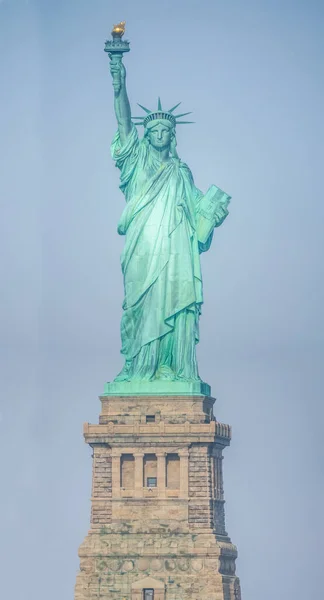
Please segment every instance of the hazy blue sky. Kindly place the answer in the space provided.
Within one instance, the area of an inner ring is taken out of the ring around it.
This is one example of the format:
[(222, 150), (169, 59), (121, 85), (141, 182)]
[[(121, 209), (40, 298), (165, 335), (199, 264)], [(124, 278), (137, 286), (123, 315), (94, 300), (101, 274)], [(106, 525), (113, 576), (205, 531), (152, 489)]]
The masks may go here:
[(125, 58), (131, 104), (138, 102), (153, 108), (159, 94), (168, 107), (182, 100), (184, 112), (192, 109), (196, 124), (178, 129), (178, 153), (191, 168), (198, 186), (205, 191), (213, 182), (233, 196), (230, 217), (216, 235), (211, 251), (202, 257), (206, 300), (201, 321), (200, 372), (217, 397), (217, 419), (233, 424), (233, 443), (224, 455), (227, 528), (239, 551), (238, 569), (244, 600), (305, 600), (323, 594), (323, 511), (324, 507), (323, 454), (324, 287), (323, 274), (324, 204), (323, 199), (324, 3), (313, 0), (137, 0), (1, 0), (0, 5), (1, 93), (0, 97), (1, 153), (1, 386), (1, 597), (8, 600), (71, 600), (78, 564), (77, 549), (90, 527), (91, 457), (82, 439), (83, 421), (97, 422), (104, 382), (113, 378), (121, 367), (119, 332), (123, 285), (118, 261), (123, 242), (115, 229), (124, 204), (109, 147), (115, 128), (108, 60), (102, 49), (114, 22), (126, 17), (132, 52)]

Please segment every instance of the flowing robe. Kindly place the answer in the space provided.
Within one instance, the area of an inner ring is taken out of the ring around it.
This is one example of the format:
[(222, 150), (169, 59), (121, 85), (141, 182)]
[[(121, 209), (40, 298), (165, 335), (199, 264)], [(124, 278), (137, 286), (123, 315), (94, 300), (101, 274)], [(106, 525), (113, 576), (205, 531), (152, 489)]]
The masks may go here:
[(153, 379), (167, 372), (167, 378), (194, 380), (199, 378), (195, 353), (195, 345), (199, 339), (198, 328), (198, 319), (203, 298), (202, 279), (199, 253), (209, 249), (212, 235), (204, 246), (198, 243), (196, 232), (196, 214), (202, 194), (195, 186), (191, 172), (187, 166), (178, 159), (170, 157), (164, 164), (155, 158), (146, 139), (139, 140), (135, 126), (122, 146), (117, 132), (112, 144), (112, 156), (121, 172), (120, 187), (125, 196), (126, 204), (118, 226), (118, 233), (125, 236), (125, 245), (121, 259), (125, 293), (121, 326), (122, 352), (126, 360), (125, 368), (117, 379)]

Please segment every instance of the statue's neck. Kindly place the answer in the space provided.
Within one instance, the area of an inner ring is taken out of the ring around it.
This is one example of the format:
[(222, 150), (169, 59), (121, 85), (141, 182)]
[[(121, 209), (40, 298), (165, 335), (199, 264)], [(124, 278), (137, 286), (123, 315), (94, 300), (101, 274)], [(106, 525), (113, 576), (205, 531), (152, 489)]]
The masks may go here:
[(166, 149), (158, 150), (156, 149), (152, 146), (150, 146), (150, 150), (152, 157), (161, 162), (163, 162), (167, 161), (170, 157), (170, 151), (169, 147), (165, 148)]

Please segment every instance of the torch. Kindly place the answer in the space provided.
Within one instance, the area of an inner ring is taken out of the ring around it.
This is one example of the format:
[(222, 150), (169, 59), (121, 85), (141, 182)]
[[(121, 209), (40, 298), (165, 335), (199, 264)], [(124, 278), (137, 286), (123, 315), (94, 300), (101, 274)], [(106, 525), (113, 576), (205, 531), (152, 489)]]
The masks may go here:
[[(117, 64), (122, 62), (122, 58), (124, 53), (130, 51), (129, 42), (125, 40), (121, 40), (125, 32), (125, 21), (113, 26), (112, 33), (112, 40), (106, 40), (104, 51), (108, 53), (110, 58), (113, 63)], [(120, 77), (118, 73), (113, 73), (113, 86), (115, 93), (119, 93), (121, 84)]]

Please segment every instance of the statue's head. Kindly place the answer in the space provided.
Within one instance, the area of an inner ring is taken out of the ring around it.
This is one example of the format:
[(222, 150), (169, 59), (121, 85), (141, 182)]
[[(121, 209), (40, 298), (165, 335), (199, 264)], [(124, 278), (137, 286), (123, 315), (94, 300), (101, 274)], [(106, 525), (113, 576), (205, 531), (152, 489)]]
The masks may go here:
[(172, 123), (168, 120), (162, 119), (156, 119), (148, 122), (147, 126), (145, 127), (145, 131), (144, 135), (147, 140), (151, 146), (157, 150), (161, 151), (167, 149), (171, 150), (172, 147), (176, 145), (176, 141), (175, 128)]
[(176, 145), (176, 137), (175, 130), (176, 124), (190, 123), (186, 121), (178, 121), (177, 119), (191, 113), (185, 113), (178, 115), (174, 115), (173, 111), (178, 107), (180, 103), (165, 112), (162, 108), (160, 99), (159, 97), (157, 111), (151, 111), (147, 108), (141, 105), (139, 105), (145, 112), (146, 116), (132, 118), (139, 121), (135, 124), (140, 125), (144, 125), (144, 136), (148, 143), (150, 144), (156, 149), (161, 151), (169, 147), (172, 156), (178, 157), (175, 149)]

